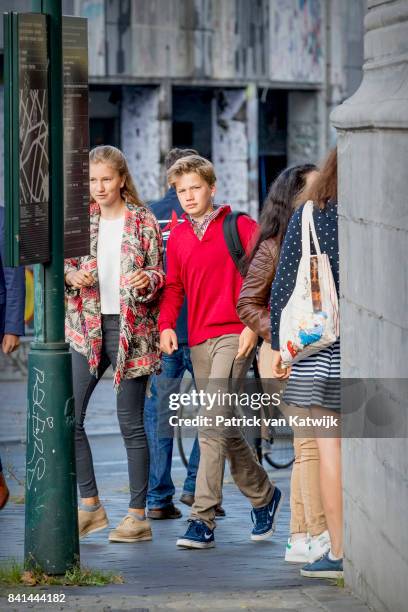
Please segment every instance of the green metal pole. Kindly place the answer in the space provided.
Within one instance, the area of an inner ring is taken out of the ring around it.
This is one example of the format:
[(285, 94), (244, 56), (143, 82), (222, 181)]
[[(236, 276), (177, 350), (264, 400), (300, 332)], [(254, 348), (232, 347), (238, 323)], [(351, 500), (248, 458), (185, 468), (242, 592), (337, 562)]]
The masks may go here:
[(63, 207), (63, 91), (61, 0), (33, 0), (33, 10), (47, 15), (48, 23), (49, 73), (50, 179), (50, 214), (51, 256), (49, 264), (35, 266), (35, 339), (29, 354), (26, 487), (25, 561), (27, 568), (38, 567), (48, 574), (63, 574), (68, 569), (79, 563), (76, 478), (74, 444), (74, 405), (72, 381), (71, 356), (64, 338), (64, 294), (63, 255), (64, 236)]

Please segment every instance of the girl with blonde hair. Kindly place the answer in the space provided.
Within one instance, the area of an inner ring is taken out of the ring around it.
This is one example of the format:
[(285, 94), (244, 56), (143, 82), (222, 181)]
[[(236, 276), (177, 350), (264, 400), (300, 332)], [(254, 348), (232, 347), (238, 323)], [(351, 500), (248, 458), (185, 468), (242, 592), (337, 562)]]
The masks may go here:
[(159, 335), (157, 325), (159, 293), (165, 282), (162, 264), (162, 239), (156, 219), (140, 200), (123, 153), (113, 146), (99, 146), (90, 151), (90, 255), (65, 260), (65, 280), (67, 297), (66, 334), (72, 353), (76, 424), (75, 433), (77, 474), (81, 498), (78, 517), (80, 538), (108, 526), (108, 518), (99, 500), (90, 447), (84, 426), (84, 421), (89, 400), (96, 385), (108, 367), (112, 365), (114, 372), (114, 385), (117, 392), (117, 412), (121, 432), (127, 452), (130, 492), (128, 513), (108, 537), (111, 542), (133, 542), (152, 539), (151, 527), (145, 517), (145, 505), (148, 482), (149, 456), (143, 420), (144, 401), (148, 376), (160, 368)]

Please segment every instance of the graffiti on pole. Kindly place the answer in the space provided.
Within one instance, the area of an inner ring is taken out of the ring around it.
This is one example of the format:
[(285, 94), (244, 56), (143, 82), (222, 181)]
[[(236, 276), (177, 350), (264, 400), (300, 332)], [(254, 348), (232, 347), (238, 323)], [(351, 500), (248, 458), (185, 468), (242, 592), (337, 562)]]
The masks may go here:
[(43, 479), (46, 469), (46, 460), (44, 456), (44, 444), (43, 435), (47, 422), (45, 416), (45, 392), (43, 388), (45, 381), (45, 372), (34, 367), (35, 377), (35, 382), (32, 391), (32, 396), (29, 401), (28, 422), (27, 434), (28, 438), (27, 443), (30, 444), (33, 452), (31, 457), (27, 461), (27, 488), (30, 490), (34, 480), (39, 481)]

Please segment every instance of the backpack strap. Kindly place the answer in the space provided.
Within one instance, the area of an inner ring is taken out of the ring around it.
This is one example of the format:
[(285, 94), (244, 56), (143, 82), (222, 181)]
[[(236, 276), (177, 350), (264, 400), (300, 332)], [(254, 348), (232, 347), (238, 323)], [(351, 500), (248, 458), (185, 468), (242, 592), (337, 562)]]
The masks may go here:
[(223, 228), (224, 238), (230, 255), (233, 260), (235, 265), (242, 276), (243, 276), (243, 264), (246, 254), (239, 235), (237, 225), (238, 217), (245, 215), (243, 212), (231, 212), (224, 217)]

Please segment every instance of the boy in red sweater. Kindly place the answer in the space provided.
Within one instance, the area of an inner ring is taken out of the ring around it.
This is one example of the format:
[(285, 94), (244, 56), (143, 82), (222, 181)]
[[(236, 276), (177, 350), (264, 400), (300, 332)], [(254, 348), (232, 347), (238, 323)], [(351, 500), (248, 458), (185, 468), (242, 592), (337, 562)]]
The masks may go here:
[[(168, 171), (168, 183), (175, 188), (186, 220), (174, 228), (167, 243), (167, 279), (162, 299), (159, 321), (162, 351), (169, 355), (178, 348), (175, 330), (176, 322), (185, 294), (188, 302), (188, 334), (196, 386), (208, 394), (226, 393), (238, 390), (229, 388), (228, 383), (230, 377), (237, 382), (244, 377), (251, 363), (258, 337), (241, 323), (236, 313), (236, 306), (242, 283), (241, 277), (229, 253), (223, 234), (223, 220), (231, 210), (229, 206), (213, 207), (213, 198), (216, 189), (214, 168), (209, 161), (195, 154), (178, 160)], [(282, 498), (280, 490), (271, 484), (265, 471), (257, 461), (238, 427), (215, 427), (215, 416), (233, 417), (234, 407), (221, 402), (213, 405), (211, 411), (204, 405), (200, 411), (213, 422), (199, 429), (200, 460), (196, 484), (195, 499), (187, 531), (177, 542), (178, 546), (200, 549), (214, 547), (215, 508), (221, 501), (225, 458), (229, 459), (232, 478), (253, 506), (252, 517), (254, 525), (250, 539), (263, 540), (274, 533), (275, 520)], [(248, 249), (258, 225), (247, 216), (239, 216), (238, 231), (244, 248)]]

